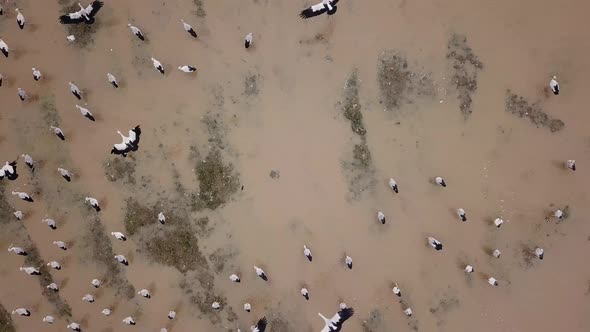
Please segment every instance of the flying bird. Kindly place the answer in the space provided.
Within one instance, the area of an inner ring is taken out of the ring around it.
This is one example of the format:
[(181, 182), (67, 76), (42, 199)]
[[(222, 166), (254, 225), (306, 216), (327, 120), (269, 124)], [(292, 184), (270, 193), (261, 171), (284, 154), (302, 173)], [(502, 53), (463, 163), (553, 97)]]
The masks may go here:
[(24, 29), (25, 23), (25, 18), (23, 14), (21, 13), (19, 8), (16, 8), (15, 11), (17, 13), (16, 20), (18, 25), (21, 30)]
[(129, 23), (128, 26), (134, 35), (138, 37), (140, 40), (145, 41), (145, 39), (140, 29), (135, 26), (134, 26)]
[(65, 136), (63, 132), (60, 128), (54, 126), (50, 126), (50, 130), (53, 131), (55, 135), (63, 141), (65, 140)]
[(439, 251), (443, 249), (443, 244), (438, 240), (432, 237), (428, 237), (427, 240), (428, 240), (428, 244), (436, 250)]
[(189, 65), (182, 65), (184, 66), (179, 66), (178, 69), (186, 73), (189, 73), (196, 72), (196, 67)]
[(163, 67), (161, 63), (157, 60), (155, 58), (151, 57), (151, 58), (153, 65), (161, 74), (165, 74), (164, 68)]
[(85, 197), (85, 202), (87, 202), (90, 206), (96, 210), (96, 212), (100, 212), (101, 210), (97, 199), (90, 197)]
[(324, 320), (325, 325), (321, 332), (332, 332), (341, 331), (344, 322), (354, 315), (354, 308), (344, 308), (338, 312), (330, 319), (326, 318), (320, 313), (317, 314)]
[(23, 271), (29, 275), (40, 275), (40, 270), (39, 272), (38, 268), (30, 267), (22, 267), (22, 266), (18, 268), (20, 269), (18, 270)]
[(560, 92), (560, 87), (558, 81), (557, 83), (557, 78), (556, 76), (552, 76), (551, 81), (550, 79), (549, 85), (551, 89), (554, 94), (554, 95), (558, 95)]
[(435, 183), (439, 185), (439, 186), (446, 187), (446, 183), (442, 177), (436, 177), (435, 179)]
[(7, 58), (9, 54), (9, 50), (8, 46), (4, 40), (0, 39), (0, 50), (4, 55)]
[(265, 281), (269, 281), (268, 280), (267, 276), (266, 276), (264, 271), (260, 268), (256, 266), (254, 266), (256, 273), (259, 277)]
[(457, 214), (463, 222), (467, 221), (465, 210), (461, 208), (460, 208), (458, 209), (457, 210)]
[(567, 160), (566, 163), (566, 168), (571, 169), (569, 170), (575, 171), (576, 169), (576, 161), (574, 160)]
[(41, 222), (47, 223), (48, 226), (53, 230), (54, 230), (58, 227), (56, 227), (56, 223), (53, 219), (49, 219), (45, 218), (46, 219), (42, 219)]
[(266, 330), (267, 322), (266, 318), (264, 317), (260, 319), (259, 320), (256, 325), (255, 325), (250, 328), (251, 330), (251, 332), (263, 332)]
[(253, 39), (253, 35), (252, 33), (248, 33), (245, 38), (245, 48), (247, 49), (251, 46)]
[(398, 186), (396, 182), (393, 178), (390, 178), (389, 181), (389, 185), (392, 190), (396, 193), (400, 192), (398, 190)]
[(40, 80), (42, 76), (41, 72), (37, 69), (36, 68), (32, 68), (32, 71), (33, 77), (35, 81), (39, 81)]
[(70, 88), (71, 93), (79, 100), (81, 100), (81, 92), (77, 86), (71, 82), (68, 82), (68, 84)]
[(60, 167), (56, 169), (60, 174), (67, 182), (71, 182), (71, 175), (68, 170)]
[(9, 179), (10, 180), (15, 180), (18, 176), (17, 172), (16, 171), (16, 161), (10, 162), (6, 161), (4, 166), (0, 169), (0, 180), (4, 178), (5, 177)]
[(30, 311), (28, 309), (22, 308), (17, 308), (12, 311), (12, 314), (18, 314), (18, 315), (27, 317), (31, 315)]
[(140, 138), (141, 132), (140, 126), (139, 125), (128, 131), (128, 136), (125, 136), (119, 131), (116, 132), (122, 137), (122, 143), (114, 144), (110, 154), (118, 154), (126, 157), (127, 153), (133, 151), (137, 151)]
[(53, 244), (57, 246), (60, 249), (64, 250), (64, 251), (68, 249), (67, 244), (65, 242), (61, 241), (53, 241)]
[(197, 34), (193, 28), (192, 26), (187, 23), (182, 19), (179, 20), (182, 22), (184, 30), (188, 32), (192, 37), (197, 38)]
[(310, 249), (306, 247), (306, 245), (303, 246), (304, 250), (303, 252), (304, 254), (311, 263), (312, 261), (312, 254)]
[(26, 251), (22, 248), (20, 247), (16, 247), (11, 244), (8, 248), (8, 252), (12, 252), (18, 255), (25, 256), (27, 255)]
[(337, 9), (336, 4), (339, 0), (322, 0), (321, 2), (301, 11), (299, 16), (303, 19), (314, 17), (322, 14), (327, 13), (327, 15), (332, 15), (336, 13)]
[(383, 224), (387, 223), (386, 222), (386, 219), (384, 213), (380, 211), (379, 211), (377, 215), (378, 221), (382, 223)]
[(119, 86), (116, 77), (110, 73), (107, 73), (107, 78), (110, 83), (116, 88), (120, 87)]
[(23, 157), (25, 161), (25, 164), (32, 170), (30, 171), (34, 171), (34, 161), (30, 155), (26, 154), (21, 154), (21, 157)]
[(78, 4), (81, 10), (74, 12), (59, 16), (59, 20), (61, 24), (77, 24), (83, 22), (87, 24), (91, 24), (95, 22), (95, 16), (104, 4), (102, 1), (96, 0), (89, 5), (85, 8), (79, 3)]
[(122, 241), (126, 241), (126, 237), (123, 233), (119, 232), (111, 232), (111, 236), (112, 235), (117, 239)]
[(17, 195), (21, 199), (28, 202), (34, 202), (33, 200), (27, 193), (23, 192), (12, 191), (12, 195)]

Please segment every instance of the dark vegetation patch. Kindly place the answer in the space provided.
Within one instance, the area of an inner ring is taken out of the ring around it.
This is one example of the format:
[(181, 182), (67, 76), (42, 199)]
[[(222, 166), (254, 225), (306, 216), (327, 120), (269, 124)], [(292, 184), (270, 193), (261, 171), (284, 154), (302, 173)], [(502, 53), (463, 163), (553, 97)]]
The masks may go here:
[(205, 217), (198, 218), (195, 223), (195, 226), (197, 234), (202, 238), (208, 237), (210, 235), (214, 228), (210, 224), (210, 220), (207, 216), (203, 216)]
[[(127, 236), (131, 236), (135, 234), (143, 227), (147, 225), (152, 225), (156, 223), (159, 223), (158, 218), (159, 211), (154, 207), (148, 207), (140, 204), (139, 202), (132, 198), (128, 198), (126, 202), (126, 211), (124, 221)], [(168, 217), (166, 221), (168, 222)]]
[(301, 39), (299, 40), (299, 44), (310, 45), (323, 43), (322, 44), (328, 43), (328, 39), (321, 33), (318, 33), (311, 38)]
[(437, 324), (440, 328), (440, 326), (444, 325), (446, 315), (451, 311), (460, 307), (460, 301), (454, 294), (448, 293), (444, 293), (439, 299), (434, 302), (430, 309), (431, 313), (436, 316)]
[(89, 220), (88, 231), (85, 242), (88, 243), (94, 260), (106, 269), (105, 275), (107, 276), (109, 284), (113, 286), (117, 291), (117, 294), (129, 299), (133, 298), (135, 295), (135, 289), (127, 280), (124, 276), (121, 266), (114, 258), (115, 254), (112, 248), (111, 242), (107, 235), (106, 231), (99, 218), (93, 218), (95, 219)]
[(383, 316), (380, 310), (374, 308), (369, 314), (367, 318), (363, 320), (362, 325), (363, 332), (385, 332), (386, 328), (383, 321)]
[(260, 91), (258, 87), (259, 75), (250, 73), (246, 75), (244, 82), (244, 94), (247, 96), (253, 96), (258, 95)]
[(14, 211), (12, 207), (8, 202), (5, 195), (6, 185), (6, 181), (3, 180), (0, 184), (0, 225), (5, 225), (10, 223), (14, 220), (13, 211)]
[(532, 247), (523, 243), (520, 247), (519, 249), (520, 253), (522, 259), (521, 266), (525, 268), (531, 268), (534, 264), (535, 259), (537, 258)]
[(191, 200), (193, 209), (199, 210), (206, 209), (215, 209), (226, 203), (230, 198), (239, 188), (239, 179), (231, 163), (224, 163), (220, 150), (214, 148), (210, 150), (205, 159), (198, 162), (195, 169), (199, 183), (199, 192), (191, 194)]
[[(95, 22), (92, 24), (87, 24), (83, 23), (77, 24), (69, 24), (63, 25), (66, 27), (68, 35), (74, 35), (77, 39), (72, 43), (80, 48), (84, 48), (93, 44), (94, 40), (94, 35), (99, 29), (101, 25), (101, 14), (104, 14), (104, 8), (102, 8), (95, 17)], [(65, 14), (71, 13), (80, 10), (80, 7), (78, 5), (78, 0), (72, 0), (70, 1), (59, 1), (61, 6), (61, 10), (60, 15)], [(84, 3), (83, 6), (86, 6), (90, 3)]]
[(201, 121), (206, 127), (208, 134), (208, 143), (212, 146), (221, 149), (225, 149), (224, 135), (226, 130), (223, 125), (223, 121), (221, 119), (220, 114), (216, 113), (207, 112), (203, 117)]
[(206, 15), (206, 13), (204, 9), (204, 5), (203, 0), (193, 0), (194, 5), (196, 6), (195, 15), (198, 17), (204, 18)]
[(11, 315), (1, 303), (0, 306), (0, 332), (16, 332), (16, 328), (14, 326)]
[(343, 111), (345, 118), (351, 122), (351, 128), (353, 132), (363, 137), (367, 132), (364, 126), (363, 121), (363, 117), (361, 111), (361, 107), (359, 97), (359, 81), (356, 69), (355, 69), (345, 83), (344, 92)]
[(209, 260), (215, 272), (219, 274), (223, 272), (228, 262), (235, 257), (236, 253), (235, 251), (228, 248), (219, 248), (209, 255)]
[(198, 240), (193, 229), (186, 223), (175, 225), (166, 225), (166, 228), (155, 232), (150, 232), (150, 236), (141, 242), (147, 255), (156, 262), (165, 265), (174, 267), (181, 272), (197, 269), (198, 266), (207, 266), (207, 262), (200, 250)]
[(122, 181), (129, 184), (136, 184), (135, 175), (135, 170), (136, 164), (134, 156), (129, 156), (128, 158), (118, 157), (113, 157), (108, 160), (103, 166), (105, 174), (110, 181)]
[(291, 332), (296, 330), (291, 329), (291, 328), (285, 318), (284, 318), (280, 315), (276, 314), (271, 317), (268, 320), (268, 324), (272, 331), (279, 332)]
[(405, 57), (394, 51), (385, 51), (378, 57), (377, 80), (380, 88), (381, 98), (379, 102), (385, 106), (386, 110), (395, 110), (406, 104), (412, 104), (416, 98), (427, 96), (431, 98), (435, 93), (433, 82), (427, 74), (419, 75), (411, 70)]
[(52, 95), (45, 95), (41, 97), (40, 102), (40, 107), (41, 111), (44, 121), (47, 126), (59, 126), (61, 119), (57, 111), (55, 103), (55, 96), (51, 94)]
[(458, 92), (458, 100), (462, 114), (467, 118), (472, 112), (472, 95), (476, 92), (478, 85), (477, 79), (479, 71), (483, 68), (483, 64), (469, 46), (467, 39), (464, 35), (457, 34), (453, 34), (449, 40), (448, 45), (447, 59), (450, 61), (453, 67), (452, 80), (455, 85)]
[(505, 102), (505, 111), (522, 118), (528, 118), (532, 123), (538, 127), (544, 127), (548, 129), (552, 132), (556, 132), (564, 128), (565, 124), (562, 120), (553, 118), (544, 112), (541, 106), (538, 102), (530, 103), (523, 97), (511, 92), (510, 90), (507, 90)]

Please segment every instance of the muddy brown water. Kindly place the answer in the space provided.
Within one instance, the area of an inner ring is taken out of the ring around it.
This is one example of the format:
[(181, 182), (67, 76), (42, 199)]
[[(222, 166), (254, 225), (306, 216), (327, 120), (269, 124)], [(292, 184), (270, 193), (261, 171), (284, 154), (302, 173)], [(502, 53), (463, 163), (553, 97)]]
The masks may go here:
[[(39, 191), (31, 205), (7, 195), (10, 205), (25, 212), (24, 226), (45, 261), (60, 260), (65, 268), (50, 273), (61, 287), (60, 296), (72, 306), (72, 320), (81, 323), (85, 331), (114, 331), (126, 328), (120, 320), (132, 314), (141, 330), (156, 331), (165, 326), (171, 331), (246, 329), (263, 315), (278, 322), (269, 331), (318, 331), (324, 326), (317, 313), (332, 314), (344, 300), (357, 314), (345, 325), (345, 331), (363, 331), (362, 322), (378, 311), (378, 318), (365, 325), (372, 331), (533, 331), (587, 331), (590, 325), (590, 268), (585, 260), (590, 234), (587, 185), (590, 145), (584, 85), (588, 76), (588, 4), (571, 0), (556, 6), (551, 1), (497, 2), (455, 0), (443, 2), (380, 1), (341, 1), (336, 15), (303, 21), (296, 16), (306, 1), (202, 1), (205, 17), (191, 1), (108, 1), (98, 16), (100, 27), (84, 50), (65, 42), (66, 30), (56, 22), (61, 5), (56, 1), (28, 1), (16, 1), (28, 20), (23, 32), (14, 24), (14, 3), (3, 4), (6, 14), (0, 18), (0, 36), (13, 50), (9, 58), (1, 58), (0, 158), (2, 162), (27, 152), (40, 163), (33, 177), (19, 158), (19, 178), (7, 184), (7, 190)], [(117, 297), (113, 287), (91, 288), (91, 278), (108, 278), (103, 267), (90, 259), (84, 239), (88, 212), (81, 199), (88, 193), (102, 203), (101, 221), (108, 232), (124, 230), (124, 200), (132, 194), (152, 203), (162, 198), (179, 200), (170, 167), (178, 171), (178, 179), (190, 192), (198, 189), (190, 147), (197, 145), (204, 159), (211, 138), (201, 120), (207, 112), (222, 114), (225, 158), (233, 163), (245, 188), (220, 209), (195, 213), (210, 216), (214, 231), (199, 243), (205, 256), (222, 247), (235, 253), (215, 279), (215, 291), (228, 300), (239, 319), (215, 324), (189, 302), (178, 282), (183, 278), (175, 269), (151, 263), (138, 249), (136, 237), (122, 243), (111, 237), (113, 250), (131, 259), (122, 276), (137, 289), (151, 288), (153, 299)], [(39, 281), (18, 271), (24, 259), (0, 250), (0, 303), (10, 311), (20, 305), (31, 309), (32, 317), (13, 317), (17, 331), (63, 331), (68, 318), (62, 316), (51, 326), (41, 322), (42, 316), (53, 313), (53, 306), (41, 295)], [(337, 103), (343, 100), (343, 84), (355, 67), (360, 81), (360, 99), (376, 183), (362, 198), (351, 200), (345, 162), (350, 161), (355, 138)], [(431, 98), (416, 98), (396, 110), (383, 111), (377, 77), (377, 60), (388, 49), (403, 55), (416, 75), (428, 75), (437, 93)], [(453, 33), (461, 33), (484, 66), (478, 73), (471, 116), (461, 115), (446, 46)], [(108, 181), (104, 169), (111, 145), (119, 140), (115, 130), (126, 131), (138, 123), (144, 131), (136, 163), (136, 185)], [(530, 101), (541, 103), (544, 111), (566, 123), (561, 131), (554, 133), (504, 111), (507, 89)], [(52, 93), (67, 141), (61, 142), (49, 132), (40, 103)], [(66, 82), (73, 81), (84, 91), (84, 101), (97, 119), (95, 124), (80, 116)], [(561, 224), (544, 221), (551, 209), (568, 205), (572, 215)], [(545, 260), (526, 264), (522, 247), (545, 247)], [(411, 306), (415, 316), (408, 320), (390, 287), (394, 281), (401, 286), (404, 303)], [(557, 96), (545, 94), (550, 75), (558, 75), (563, 93)], [(127, 30), (127, 21), (141, 28), (150, 42), (142, 44)], [(424, 241), (432, 234), (445, 244), (443, 252), (433, 252)], [(193, 25), (200, 37), (195, 41), (181, 29), (180, 17)], [(0, 245), (19, 244), (18, 233), (1, 232)], [(73, 171), (74, 181), (66, 184), (55, 170), (60, 165)], [(271, 281), (267, 285), (255, 276), (252, 265), (263, 266)], [(148, 57), (157, 57), (166, 69), (165, 77), (154, 71)], [(199, 71), (191, 77), (175, 69), (182, 64), (194, 64)], [(39, 99), (21, 103), (16, 93), (18, 86)], [(107, 71), (118, 77), (122, 87), (115, 91), (106, 81)], [(46, 216), (56, 219), (59, 229), (53, 232), (39, 221)], [(394, 176), (401, 190), (397, 196), (387, 188), (387, 178)], [(242, 37), (253, 31), (255, 45), (245, 52)], [(566, 159), (576, 159), (579, 170), (574, 173), (562, 168)], [(51, 244), (54, 239), (73, 243), (65, 253)], [(460, 223), (454, 212), (460, 206), (467, 211), (468, 223)], [(446, 190), (435, 186), (430, 181), (440, 174), (448, 183)], [(304, 243), (313, 250), (314, 260), (309, 264), (302, 253)], [(345, 252), (355, 259), (352, 272), (343, 267)], [(38, 83), (32, 80), (31, 67), (40, 69), (45, 77)], [(499, 215), (507, 222), (499, 230), (488, 224)], [(243, 283), (233, 285), (227, 276), (239, 270)], [(504, 253), (499, 260), (492, 259), (485, 250), (498, 248)], [(388, 218), (386, 226), (376, 223), (376, 212), (382, 210)], [(461, 267), (469, 262), (477, 272), (466, 278)], [(306, 284), (312, 300), (306, 302), (298, 292)], [(92, 305), (80, 300), (86, 292), (97, 295)], [(484, 279), (491, 275), (501, 284), (493, 289)], [(174, 307), (179, 314), (172, 322), (165, 316)], [(115, 308), (109, 318), (99, 313), (104, 307)], [(252, 314), (240, 309), (245, 301), (252, 303)], [(244, 88), (255, 74), (257, 89)], [(270, 179), (270, 170), (280, 171), (280, 179)]]

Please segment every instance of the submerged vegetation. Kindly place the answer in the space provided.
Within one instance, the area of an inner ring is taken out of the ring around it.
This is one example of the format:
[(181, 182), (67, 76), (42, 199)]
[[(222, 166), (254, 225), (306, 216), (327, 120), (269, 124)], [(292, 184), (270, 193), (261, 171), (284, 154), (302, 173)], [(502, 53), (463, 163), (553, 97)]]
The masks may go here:
[(505, 111), (522, 118), (528, 118), (532, 123), (538, 127), (544, 127), (548, 129), (552, 132), (556, 132), (564, 128), (565, 124), (562, 120), (550, 117), (549, 115), (545, 113), (539, 103), (529, 103), (525, 98), (514, 93), (507, 89), (505, 103)]
[(472, 95), (476, 92), (478, 85), (477, 79), (479, 71), (483, 68), (483, 64), (469, 46), (467, 42), (467, 38), (463, 35), (453, 34), (449, 40), (447, 48), (448, 48), (447, 58), (451, 61), (453, 68), (452, 80), (456, 87), (458, 94), (458, 99), (460, 106), (460, 110), (466, 119), (472, 112)]
[(237, 174), (235, 174), (233, 165), (224, 163), (221, 153), (218, 149), (211, 149), (203, 161), (199, 161), (195, 169), (199, 183), (199, 192), (191, 194), (192, 207), (197, 210), (208, 209), (213, 210), (226, 203), (229, 199), (239, 189), (239, 180)]
[(0, 304), (0, 332), (16, 332), (16, 330), (13, 323), (12, 318), (10, 314), (2, 304)]
[(178, 271), (183, 272), (194, 270), (199, 266), (206, 266), (207, 262), (200, 250), (198, 240), (193, 229), (187, 224), (181, 224), (183, 225), (169, 226), (164, 229), (150, 235), (143, 243), (147, 255), (156, 262), (165, 265), (175, 267)]

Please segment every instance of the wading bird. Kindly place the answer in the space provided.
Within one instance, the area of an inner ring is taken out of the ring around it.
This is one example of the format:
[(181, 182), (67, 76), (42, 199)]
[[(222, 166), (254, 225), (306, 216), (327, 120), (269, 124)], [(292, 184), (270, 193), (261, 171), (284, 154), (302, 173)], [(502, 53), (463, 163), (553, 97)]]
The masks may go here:
[(560, 87), (558, 82), (557, 81), (557, 77), (553, 75), (549, 83), (550, 88), (554, 94), (554, 95), (558, 95), (560, 92)]
[(569, 170), (575, 171), (576, 169), (576, 161), (574, 160), (567, 160), (566, 163), (566, 168), (571, 169)]
[(100, 212), (101, 210), (97, 199), (90, 197), (85, 197), (85, 202), (89, 204), (90, 206), (96, 210), (96, 212)]
[(93, 296), (94, 295), (88, 294), (87, 294), (82, 297), (82, 300), (89, 303), (93, 303), (95, 300)]
[(170, 320), (174, 319), (176, 316), (176, 312), (172, 310), (170, 311), (169, 312), (167, 316)]
[(253, 35), (252, 33), (248, 33), (245, 38), (245, 48), (248, 49), (251, 45), (253, 41)]
[(307, 300), (309, 300), (309, 293), (307, 288), (303, 287), (302, 289), (301, 287), (301, 295)]
[(464, 270), (466, 274), (470, 274), (470, 273), (474, 272), (474, 268), (470, 265), (467, 265)]
[(26, 154), (21, 154), (21, 157), (23, 157), (26, 165), (32, 170), (30, 171), (34, 171), (34, 161), (32, 157), (30, 155)]
[(399, 193), (398, 186), (396, 182), (393, 178), (390, 178), (389, 181), (389, 185), (392, 190), (396, 193)]
[(537, 247), (534, 252), (537, 258), (540, 258), (538, 259), (543, 260), (544, 256), (544, 250), (542, 248), (538, 247)]
[(60, 174), (67, 182), (71, 182), (71, 175), (68, 170), (60, 167), (56, 169)]
[(122, 320), (123, 323), (130, 325), (136, 325), (136, 323), (132, 317), (130, 316), (127, 317)]
[(95, 118), (94, 118), (92, 113), (87, 109), (78, 105), (75, 105), (75, 107), (79, 110), (82, 115), (91, 121), (95, 122)]
[(54, 323), (55, 320), (53, 316), (48, 315), (44, 317), (43, 316), (42, 322), (46, 322), (46, 323), (50, 324)]
[(259, 277), (265, 281), (268, 281), (268, 279), (264, 271), (260, 268), (256, 266), (254, 266), (256, 273)]
[(50, 126), (50, 131), (53, 131), (54, 134), (63, 141), (65, 140), (65, 136), (63, 132), (60, 128), (54, 126)]
[(41, 72), (37, 69), (36, 68), (32, 68), (32, 71), (33, 77), (35, 81), (39, 81), (40, 80), (42, 76)]
[(40, 275), (38, 268), (30, 267), (24, 267), (20, 266), (19, 269), (20, 271), (24, 271), (26, 274), (31, 275)]
[(118, 82), (115, 76), (110, 73), (107, 73), (107, 78), (110, 83), (111, 84), (116, 88), (118, 88), (119, 87)]
[(161, 74), (165, 74), (165, 73), (164, 69), (162, 65), (159, 61), (152, 57), (151, 56), (151, 60), (155, 69), (157, 69)]
[(398, 285), (399, 284), (395, 283), (393, 288), (392, 291), (396, 296), (401, 297), (401, 290)]
[(304, 245), (303, 247), (304, 249), (303, 254), (304, 252), (304, 254), (311, 263), (313, 258), (312, 255), (311, 250)]
[(50, 261), (52, 262), (47, 263), (47, 267), (48, 266), (52, 268), (57, 270), (61, 270), (61, 266), (59, 262), (55, 261)]
[(438, 240), (432, 237), (428, 237), (427, 240), (428, 240), (428, 244), (436, 250), (438, 251), (443, 249), (443, 244)]
[(30, 311), (28, 309), (22, 308), (17, 308), (12, 311), (12, 314), (18, 314), (18, 315), (27, 317), (31, 315)]
[(59, 288), (56, 283), (50, 283), (50, 284), (46, 286), (46, 288), (52, 290), (56, 292), (59, 291)]
[(129, 23), (128, 26), (133, 34), (139, 38), (140, 40), (144, 41), (145, 39), (140, 29), (135, 26), (134, 26)]
[(496, 218), (493, 223), (494, 223), (494, 224), (497, 228), (501, 228), (499, 227), (505, 222), (500, 218)]
[(53, 241), (53, 244), (57, 246), (59, 249), (66, 250), (68, 249), (66, 243), (63, 241)]
[(491, 277), (488, 279), (488, 283), (493, 286), (498, 286), (499, 284), (497, 280), (493, 277)]
[(193, 28), (192, 26), (187, 23), (182, 19), (179, 20), (182, 22), (184, 30), (189, 33), (192, 37), (197, 38), (197, 34)]
[(28, 202), (33, 202), (33, 200), (27, 193), (23, 192), (12, 191), (12, 195), (18, 195), (20, 199), (21, 199)]
[(140, 295), (145, 298), (150, 299), (151, 297), (151, 292), (150, 294), (149, 290), (145, 289), (142, 289), (136, 294)]
[(77, 332), (81, 331), (80, 325), (78, 323), (73, 322), (69, 323), (66, 327), (69, 329), (70, 329), (74, 331), (79, 331)]
[(189, 65), (182, 65), (184, 66), (179, 66), (178, 69), (186, 73), (189, 73), (196, 72), (196, 67)]
[(467, 221), (465, 210), (461, 208), (460, 208), (458, 209), (457, 210), (457, 214), (463, 222)]
[(118, 254), (119, 255), (115, 255), (114, 258), (119, 262), (124, 265), (128, 266), (129, 265), (128, 261), (125, 256)]
[(24, 29), (26, 19), (25, 21), (25, 19), (24, 15), (21, 13), (19, 8), (15, 8), (15, 12), (17, 13), (16, 20), (18, 25), (21, 30)]
[(112, 235), (117, 239), (122, 241), (126, 241), (126, 237), (123, 233), (119, 232), (111, 232), (111, 236)]
[(0, 50), (4, 55), (7, 58), (9, 54), (9, 48), (7, 44), (4, 40), (0, 39)]
[(52, 219), (44, 218), (46, 219), (42, 219), (41, 222), (45, 223), (53, 230), (54, 230), (58, 227), (56, 227), (56, 222)]
[(70, 88), (71, 93), (79, 100), (81, 100), (81, 92), (79, 88), (74, 84), (72, 82), (68, 82), (68, 84)]
[(442, 177), (436, 177), (435, 179), (435, 183), (439, 185), (439, 186), (446, 187), (446, 183)]
[(98, 288), (100, 287), (101, 283), (101, 281), (100, 280), (95, 278), (96, 279), (92, 279), (91, 284), (93, 287)]
[(18, 210), (19, 211), (15, 211), (13, 214), (17, 220), (22, 220), (24, 217), (24, 213), (22, 211)]
[(251, 310), (251, 305), (250, 303), (246, 303), (243, 305), (243, 309), (247, 312), (250, 312)]
[(158, 215), (158, 220), (161, 224), (165, 224), (166, 220), (166, 218), (164, 214), (162, 213), (164, 212), (160, 212)]
[(104, 316), (110, 316), (111, 312), (112, 311), (108, 308), (104, 308), (101, 312)]
[(104, 5), (102, 1), (97, 0), (88, 5), (85, 9), (79, 2), (78, 4), (81, 9), (78, 11), (60, 16), (59, 19), (60, 23), (65, 24), (77, 24), (83, 22), (87, 24), (92, 24), (95, 20), (95, 16), (98, 12)]
[(20, 88), (17, 89), (17, 93), (19, 97), (19, 99), (24, 102), (27, 97), (26, 91), (24, 89)]
[(8, 248), (8, 252), (12, 252), (18, 255), (25, 256), (27, 255), (26, 251), (22, 248), (20, 247), (16, 247), (12, 245), (14, 244), (10, 244), (10, 245)]
[(386, 222), (386, 219), (384, 213), (380, 211), (377, 214), (378, 221), (382, 223), (383, 224), (387, 223)]
[(350, 269), (352, 269), (353, 265), (353, 262), (351, 257), (347, 255), (345, 258), (345, 262), (346, 266)]
[(15, 180), (18, 176), (17, 172), (16, 171), (16, 165), (17, 165), (16, 161), (10, 162), (6, 161), (4, 166), (0, 169), (0, 180), (4, 178), (5, 177), (9, 179), (10, 180)]
[(229, 276), (229, 279), (233, 282), (240, 283), (240, 279), (238, 275), (234, 274), (233, 274)]

